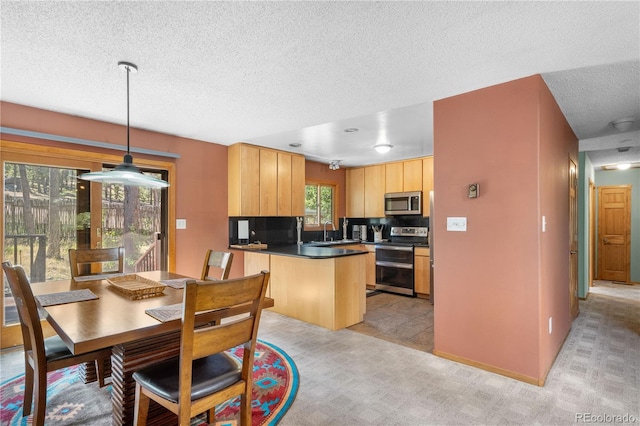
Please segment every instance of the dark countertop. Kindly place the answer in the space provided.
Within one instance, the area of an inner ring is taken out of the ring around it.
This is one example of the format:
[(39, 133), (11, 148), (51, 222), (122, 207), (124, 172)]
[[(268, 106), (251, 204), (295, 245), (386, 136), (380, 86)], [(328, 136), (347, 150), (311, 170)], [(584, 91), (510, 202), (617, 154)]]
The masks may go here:
[(302, 246), (294, 245), (272, 246), (265, 249), (245, 249), (231, 248), (234, 250), (240, 250), (250, 252), (256, 252), (274, 255), (278, 255), (298, 257), (313, 259), (324, 259), (348, 256), (354, 255), (367, 254), (367, 251), (359, 250), (347, 249), (336, 247), (319, 247), (307, 244), (300, 245)]

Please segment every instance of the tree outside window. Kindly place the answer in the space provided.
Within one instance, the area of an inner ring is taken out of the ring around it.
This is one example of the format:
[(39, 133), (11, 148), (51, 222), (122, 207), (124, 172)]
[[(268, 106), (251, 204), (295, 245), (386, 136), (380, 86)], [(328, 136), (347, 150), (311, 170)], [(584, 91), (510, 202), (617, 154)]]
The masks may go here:
[(334, 223), (335, 207), (335, 185), (310, 182), (309, 181), (305, 187), (305, 227), (322, 227), (326, 222)]

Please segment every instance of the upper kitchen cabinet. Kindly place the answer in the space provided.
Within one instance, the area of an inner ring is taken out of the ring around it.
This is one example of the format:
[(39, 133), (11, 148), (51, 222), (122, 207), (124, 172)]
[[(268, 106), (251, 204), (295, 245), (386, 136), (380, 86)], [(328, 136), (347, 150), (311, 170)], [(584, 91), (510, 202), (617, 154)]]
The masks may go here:
[(423, 159), (416, 159), (414, 160), (403, 161), (403, 191), (407, 192), (410, 191), (423, 191)]
[(364, 168), (364, 190), (365, 194), (364, 201), (364, 217), (384, 217), (384, 205), (385, 183), (385, 165), (375, 165), (373, 166), (368, 166)]
[(422, 171), (423, 203), (423, 216), (427, 216), (430, 214), (429, 205), (429, 192), (433, 190), (434, 186), (433, 167), (433, 156), (422, 158), (422, 165), (423, 173)]
[(364, 168), (354, 168), (346, 170), (346, 195), (347, 193), (346, 213), (348, 217), (364, 217), (364, 199), (365, 195), (364, 186)]
[(229, 216), (304, 216), (305, 161), (303, 156), (269, 149), (264, 149), (246, 144), (239, 143), (228, 147), (228, 167), (229, 171), (228, 186), (228, 204)]
[[(305, 185), (306, 181), (305, 166), (305, 158), (301, 155), (291, 155), (291, 216), (305, 216)], [(284, 213), (279, 215), (285, 215)]]
[[(260, 176), (260, 216), (278, 216), (278, 197), (279, 193), (278, 186), (279, 180), (278, 157), (278, 153), (275, 151), (260, 149), (260, 160), (259, 164)], [(290, 182), (290, 161), (288, 172)]]
[(406, 161), (387, 163), (385, 165), (385, 192), (388, 193), (397, 192), (420, 191), (422, 190), (423, 182), (422, 169), (423, 171), (423, 159), (416, 159)]
[(392, 163), (385, 163), (385, 193), (402, 192), (403, 188), (404, 179), (403, 175), (404, 171), (403, 162), (396, 162)]
[(228, 212), (229, 216), (260, 216), (260, 150), (256, 147), (243, 144), (236, 144), (228, 147)]

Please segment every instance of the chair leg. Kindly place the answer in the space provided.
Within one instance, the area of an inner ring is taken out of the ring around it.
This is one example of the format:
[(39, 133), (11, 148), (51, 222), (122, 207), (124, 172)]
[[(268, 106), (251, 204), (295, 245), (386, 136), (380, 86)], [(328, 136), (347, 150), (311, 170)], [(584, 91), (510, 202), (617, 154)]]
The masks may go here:
[(240, 424), (250, 426), (252, 423), (252, 418), (251, 395), (251, 390), (246, 390), (241, 396), (241, 407), (240, 420)]
[(25, 383), (24, 387), (23, 408), (23, 416), (27, 416), (31, 414), (32, 404), (33, 400), (34, 380), (34, 372), (29, 362), (25, 360)]
[(33, 416), (33, 420), (32, 424), (35, 426), (43, 426), (45, 418), (46, 412), (46, 403), (47, 381), (47, 372), (40, 369), (35, 376), (35, 383), (34, 387), (35, 399), (35, 412)]
[(141, 386), (136, 383), (135, 398), (136, 403), (135, 405), (134, 414), (135, 424), (138, 426), (145, 426), (147, 422), (148, 412), (149, 408), (150, 398), (141, 391)]
[(208, 412), (208, 416), (207, 420), (208, 424), (215, 424), (215, 406), (211, 408), (210, 408)]

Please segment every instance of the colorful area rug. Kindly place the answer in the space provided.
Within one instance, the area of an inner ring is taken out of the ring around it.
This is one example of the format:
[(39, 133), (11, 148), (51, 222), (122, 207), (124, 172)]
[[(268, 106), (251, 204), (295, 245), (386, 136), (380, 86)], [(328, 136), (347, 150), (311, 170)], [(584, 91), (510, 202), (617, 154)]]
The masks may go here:
[[(299, 383), (299, 375), (294, 362), (283, 350), (267, 342), (259, 341), (256, 346), (253, 373), (254, 383), (252, 393), (252, 422), (253, 426), (276, 425), (285, 414), (295, 399)], [(111, 416), (110, 385), (100, 389), (95, 382), (86, 386), (80, 381), (76, 372), (76, 366), (49, 373), (48, 377), (46, 425), (111, 425)], [(20, 375), (0, 384), (0, 425), (31, 425), (32, 416), (22, 417), (22, 410), (24, 383), (24, 375)], [(239, 397), (216, 408), (216, 425), (221, 426), (238, 425), (239, 409)], [(235, 348), (227, 353), (241, 361), (243, 348)], [(194, 418), (193, 425), (206, 424)]]

